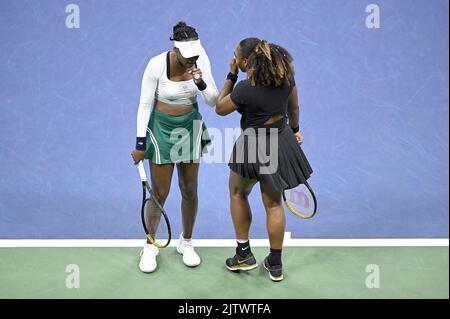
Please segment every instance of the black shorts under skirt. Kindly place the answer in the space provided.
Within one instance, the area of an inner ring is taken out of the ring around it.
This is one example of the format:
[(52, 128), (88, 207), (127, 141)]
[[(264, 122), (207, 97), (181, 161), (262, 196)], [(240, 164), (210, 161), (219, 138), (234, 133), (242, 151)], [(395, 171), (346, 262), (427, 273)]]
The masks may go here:
[(283, 125), (279, 128), (272, 128), (272, 133), (279, 132), (274, 134), (268, 134), (269, 130), (248, 129), (244, 130), (237, 140), (233, 148), (229, 163), (230, 169), (242, 177), (249, 179), (255, 179), (262, 183), (266, 184), (279, 191), (292, 188), (304, 183), (309, 178), (313, 171), (305, 155), (297, 141), (292, 131), (288, 125)]

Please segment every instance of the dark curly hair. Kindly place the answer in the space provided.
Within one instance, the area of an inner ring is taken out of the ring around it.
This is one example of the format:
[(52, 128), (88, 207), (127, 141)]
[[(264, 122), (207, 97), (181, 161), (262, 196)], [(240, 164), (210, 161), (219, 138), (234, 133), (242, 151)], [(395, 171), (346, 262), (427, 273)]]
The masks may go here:
[(256, 46), (248, 58), (247, 70), (249, 79), (253, 86), (260, 85), (265, 86), (282, 87), (289, 86), (294, 76), (294, 71), (292, 61), (294, 60), (287, 50), (282, 47), (275, 44), (269, 44), (266, 40), (261, 40)]
[(186, 41), (192, 39), (198, 39), (198, 33), (197, 33), (195, 28), (192, 27), (187, 25), (185, 21), (179, 21), (173, 28), (173, 34), (170, 38), (171, 41)]

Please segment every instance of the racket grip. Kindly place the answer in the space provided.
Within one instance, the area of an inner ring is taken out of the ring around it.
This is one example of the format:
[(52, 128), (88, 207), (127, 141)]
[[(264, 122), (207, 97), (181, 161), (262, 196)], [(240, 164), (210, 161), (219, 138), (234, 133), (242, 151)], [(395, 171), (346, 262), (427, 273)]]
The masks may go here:
[(144, 182), (148, 181), (147, 180), (145, 169), (143, 163), (143, 161), (140, 161), (138, 164), (138, 169), (141, 181)]

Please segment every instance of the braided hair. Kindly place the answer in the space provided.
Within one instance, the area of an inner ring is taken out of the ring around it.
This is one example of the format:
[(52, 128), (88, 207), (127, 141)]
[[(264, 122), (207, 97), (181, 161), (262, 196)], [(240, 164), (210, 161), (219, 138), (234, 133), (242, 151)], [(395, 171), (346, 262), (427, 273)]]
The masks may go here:
[(253, 86), (260, 85), (265, 86), (282, 87), (289, 86), (293, 78), (294, 74), (292, 61), (293, 61), (292, 57), (287, 50), (275, 44), (269, 44), (266, 40), (261, 40), (255, 47), (253, 51), (248, 58), (247, 70), (249, 79)]
[(247, 38), (240, 41), (238, 47), (239, 45), (240, 54), (242, 57), (243, 58), (247, 58), (254, 52), (255, 48), (261, 41), (260, 39), (253, 37), (249, 37), (251, 38)]
[(187, 41), (193, 39), (198, 39), (198, 33), (197, 33), (195, 28), (192, 27), (187, 25), (185, 21), (179, 21), (173, 28), (173, 34), (170, 38), (171, 41)]

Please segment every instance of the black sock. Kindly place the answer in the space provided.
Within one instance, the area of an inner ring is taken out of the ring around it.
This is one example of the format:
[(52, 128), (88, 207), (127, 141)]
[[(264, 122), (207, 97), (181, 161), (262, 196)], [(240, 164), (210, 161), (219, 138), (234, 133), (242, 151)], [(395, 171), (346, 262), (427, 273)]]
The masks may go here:
[(239, 256), (244, 258), (248, 256), (251, 251), (251, 250), (250, 246), (249, 241), (244, 242), (246, 243), (241, 243), (237, 242), (237, 245), (236, 252)]
[(270, 253), (268, 257), (268, 261), (271, 266), (277, 265), (281, 265), (281, 259), (282, 249), (272, 249), (271, 247), (270, 252)]

